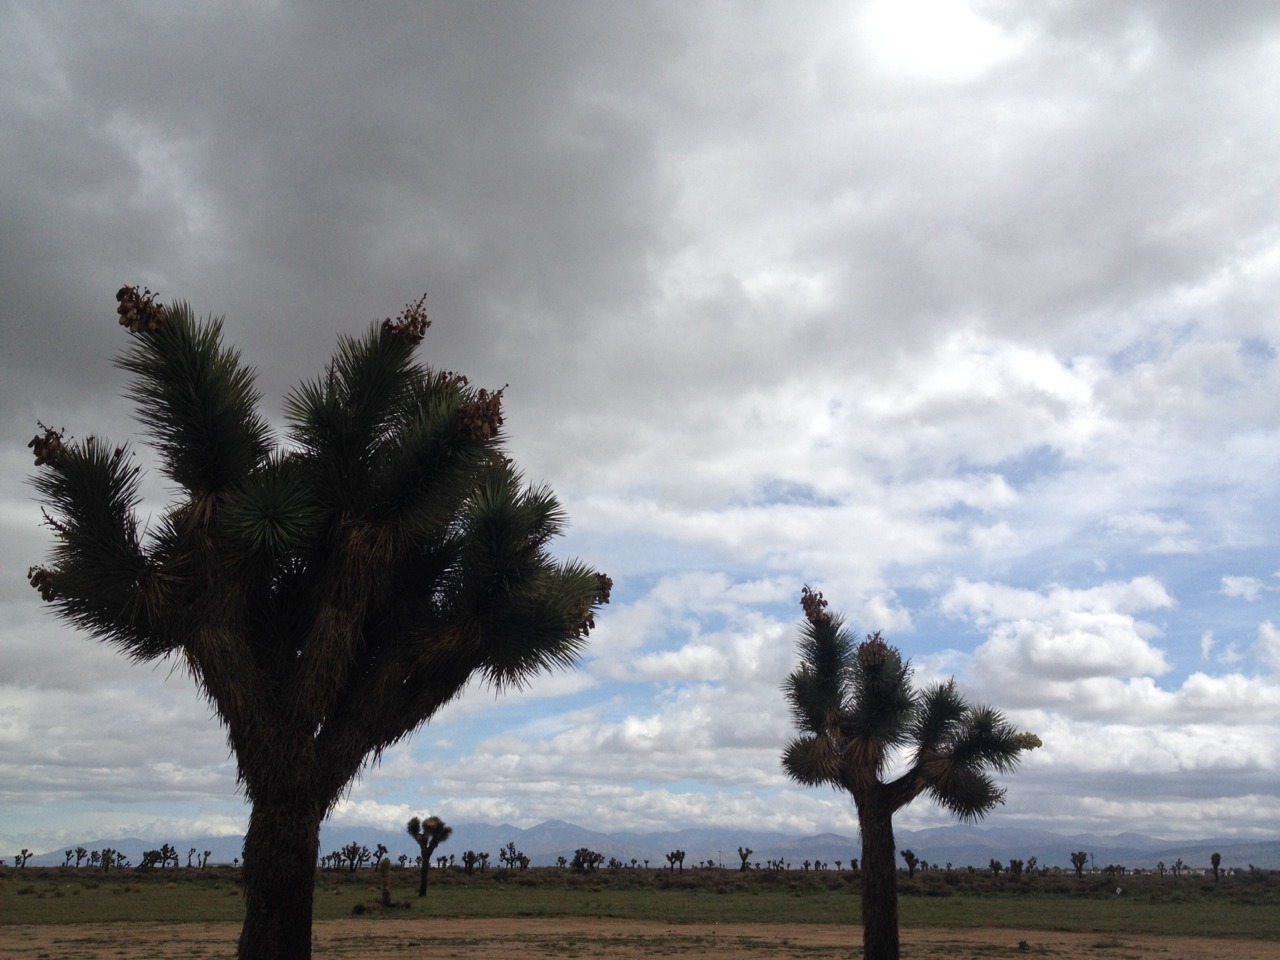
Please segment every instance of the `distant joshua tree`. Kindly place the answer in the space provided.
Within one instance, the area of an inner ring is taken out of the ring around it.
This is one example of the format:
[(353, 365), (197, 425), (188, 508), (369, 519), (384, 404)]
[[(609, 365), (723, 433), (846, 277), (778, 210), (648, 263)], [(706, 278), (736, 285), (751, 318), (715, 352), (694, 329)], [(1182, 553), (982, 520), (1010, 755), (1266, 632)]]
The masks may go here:
[(1219, 881), (1220, 875), (1221, 854), (1215, 851), (1211, 856), (1211, 866), (1213, 875), (1215, 882)]
[(517, 863), (521, 854), (517, 849), (514, 841), (509, 841), (505, 847), (500, 848), (499, 859), (508, 869), (513, 869)]
[(426, 897), (431, 856), (439, 845), (449, 839), (453, 831), (452, 827), (448, 825), (438, 816), (430, 816), (422, 820), (415, 816), (407, 822), (407, 832), (418, 844), (421, 850), (421, 867), (418, 897)]
[(676, 850), (667, 854), (666, 857), (672, 870), (678, 869), (682, 874), (683, 867), (683, 863), (685, 859), (685, 851), (681, 850)]
[(910, 849), (899, 851), (906, 864), (908, 871), (908, 879), (913, 879), (915, 871), (919, 862), (917, 857)]
[(584, 847), (577, 849), (570, 863), (570, 868), (578, 872), (595, 871), (605, 859), (604, 855)]
[(737, 851), (741, 859), (740, 871), (746, 871), (749, 866), (748, 859), (754, 851), (749, 848), (739, 847)]
[(367, 847), (364, 847), (356, 841), (352, 841), (340, 849), (341, 862), (346, 863), (349, 872), (355, 872), (368, 854)]
[(1070, 858), (1071, 863), (1075, 870), (1077, 878), (1082, 878), (1084, 867), (1088, 864), (1089, 856), (1087, 852), (1083, 851), (1071, 853)]

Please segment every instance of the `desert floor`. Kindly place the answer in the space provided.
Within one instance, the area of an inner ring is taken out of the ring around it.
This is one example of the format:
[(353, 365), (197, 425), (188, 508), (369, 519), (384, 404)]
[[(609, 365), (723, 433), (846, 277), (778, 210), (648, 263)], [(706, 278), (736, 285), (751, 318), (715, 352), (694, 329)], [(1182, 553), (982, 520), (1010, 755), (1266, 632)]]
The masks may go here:
[[(670, 957), (748, 960), (859, 957), (861, 932), (858, 926), (762, 924), (680, 924), (600, 919), (473, 919), (369, 920), (355, 918), (314, 924), (314, 957), (359, 960), (410, 957), (455, 958), (500, 957), (504, 960), (537, 960), (571, 957), (605, 957), (633, 960)], [(1098, 934), (999, 929), (903, 929), (903, 958), (987, 958), (1001, 956), (1135, 960), (1274, 960), (1279, 949), (1275, 943), (1249, 940)], [(115, 960), (122, 958), (180, 960), (234, 956), (239, 925), (229, 923), (124, 923), (0, 927), (0, 959)]]

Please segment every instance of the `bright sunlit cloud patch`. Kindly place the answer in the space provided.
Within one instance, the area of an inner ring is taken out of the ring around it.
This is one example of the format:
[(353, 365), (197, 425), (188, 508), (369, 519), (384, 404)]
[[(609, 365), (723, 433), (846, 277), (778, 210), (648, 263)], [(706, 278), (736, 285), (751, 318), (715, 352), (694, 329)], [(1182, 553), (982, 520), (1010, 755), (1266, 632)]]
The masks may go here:
[(886, 71), (931, 80), (951, 82), (971, 80), (1016, 53), (1018, 44), (996, 25), (978, 14), (966, 0), (875, 0), (862, 11), (859, 19), (866, 47), (874, 60)]

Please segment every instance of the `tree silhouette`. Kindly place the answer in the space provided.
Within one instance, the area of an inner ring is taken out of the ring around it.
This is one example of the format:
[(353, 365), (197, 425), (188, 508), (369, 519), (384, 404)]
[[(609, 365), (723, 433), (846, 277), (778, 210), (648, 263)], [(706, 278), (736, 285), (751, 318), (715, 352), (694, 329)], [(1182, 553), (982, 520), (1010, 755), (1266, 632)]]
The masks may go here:
[(574, 870), (578, 872), (594, 872), (605, 859), (604, 855), (584, 847), (577, 849), (569, 865)]
[(746, 871), (749, 867), (749, 858), (754, 851), (749, 848), (739, 847), (737, 850), (741, 860), (740, 871)]
[(352, 841), (340, 849), (340, 863), (346, 863), (349, 872), (355, 872), (363, 863), (369, 854), (368, 848), (362, 845), (357, 841)]
[(1215, 852), (1211, 855), (1211, 864), (1212, 872), (1215, 882), (1218, 882), (1220, 878), (1221, 853)]
[(421, 820), (416, 815), (407, 822), (407, 832), (419, 844), (421, 867), (418, 897), (426, 897), (431, 856), (439, 845), (447, 840), (452, 834), (453, 828), (449, 826), (438, 816), (430, 816)]
[[(799, 645), (799, 664), (784, 686), (798, 734), (781, 757), (785, 771), (796, 781), (806, 785), (831, 785), (852, 795), (857, 810), (862, 841), (861, 888), (865, 960), (897, 960), (900, 953), (893, 814), (924, 792), (964, 821), (977, 820), (1003, 801), (1005, 794), (985, 771), (1009, 772), (1016, 767), (1021, 752), (1041, 745), (1036, 735), (1018, 732), (994, 709), (966, 704), (952, 679), (917, 692), (913, 687), (911, 666), (876, 633), (857, 646), (839, 617), (826, 612), (827, 601), (805, 586), (800, 600), (806, 619)], [(907, 769), (889, 782), (881, 779), (897, 753), (910, 751)]]
[(919, 863), (918, 857), (910, 849), (899, 851), (908, 869), (908, 879), (913, 879), (915, 871)]
[(547, 547), (563, 527), (564, 514), (548, 487), (528, 487), (502, 451), (502, 391), (475, 390), (463, 376), (418, 365), (412, 357), (429, 324), (421, 301), (358, 337), (342, 337), (325, 374), (292, 390), (285, 400), (286, 436), (278, 442), (259, 410), (253, 371), (222, 343), (221, 321), (198, 321), (187, 304), (161, 305), (153, 293), (126, 286), (117, 293), (119, 319), (132, 341), (117, 363), (130, 376), (128, 394), (176, 499), (145, 526), (138, 517), (142, 475), (130, 449), (95, 437), (76, 442), (47, 426), (29, 444), (41, 469), (34, 481), (55, 539), (50, 564), (29, 570), (29, 580), (61, 617), (141, 663), (173, 656), (187, 667), (227, 730), (251, 813), (244, 851), (245, 919), (239, 946), (240, 958), (308, 958), (319, 824), (366, 762), (409, 735), (476, 677), (501, 691), (548, 669), (572, 666), (611, 583), (581, 563), (553, 561)]
[(1075, 870), (1077, 878), (1082, 878), (1084, 867), (1088, 864), (1089, 855), (1084, 851), (1077, 851), (1070, 854), (1070, 860)]
[[(510, 870), (518, 867), (522, 870), (527, 869), (530, 863), (530, 858), (517, 848), (513, 840), (500, 850), (499, 858)], [(485, 852), (482, 856), (482, 872), (487, 864), (488, 856)]]

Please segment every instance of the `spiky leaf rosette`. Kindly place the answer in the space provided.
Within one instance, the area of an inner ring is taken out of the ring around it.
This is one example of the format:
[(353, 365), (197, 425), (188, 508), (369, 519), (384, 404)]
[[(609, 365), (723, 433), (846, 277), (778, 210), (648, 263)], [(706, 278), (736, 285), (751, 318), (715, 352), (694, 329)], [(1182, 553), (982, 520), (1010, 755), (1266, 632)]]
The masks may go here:
[[(179, 486), (177, 498), (142, 537), (137, 516), (140, 474), (127, 451), (93, 439), (79, 445), (48, 429), (30, 444), (43, 471), (35, 480), (57, 538), (50, 565), (31, 570), (32, 584), (69, 620), (142, 660), (179, 652), (227, 725), (247, 793), (256, 798), (302, 776), (331, 804), (363, 762), (414, 730), (477, 675), (499, 687), (524, 683), (537, 672), (573, 665), (600, 604), (608, 601), (608, 579), (575, 561), (556, 561), (547, 549), (566, 521), (550, 489), (525, 484), (502, 452), (502, 391), (476, 390), (465, 377), (416, 363), (413, 356), (429, 324), (421, 301), (358, 337), (342, 337), (325, 375), (301, 385), (286, 397), (287, 437), (277, 444), (260, 412), (254, 374), (224, 342), (221, 320), (197, 320), (184, 302), (162, 307), (151, 292), (125, 287), (117, 298), (132, 343), (117, 364), (131, 375), (128, 394), (163, 472)], [(306, 763), (290, 755), (304, 743)]]
[[(781, 756), (784, 769), (795, 781), (808, 785), (828, 784), (851, 792), (859, 803), (886, 803), (895, 810), (924, 791), (963, 820), (977, 819), (1003, 800), (1004, 794), (987, 771), (1003, 774), (1015, 770), (1021, 752), (1041, 745), (1038, 737), (1017, 731), (1000, 713), (988, 707), (973, 707), (961, 697), (953, 680), (917, 692), (913, 686), (911, 664), (877, 632), (856, 644), (839, 614), (829, 613), (823, 595), (804, 588), (801, 601), (805, 614), (798, 643), (799, 663), (783, 685), (797, 735)], [(909, 768), (888, 784), (880, 781), (897, 753), (912, 750)]]

